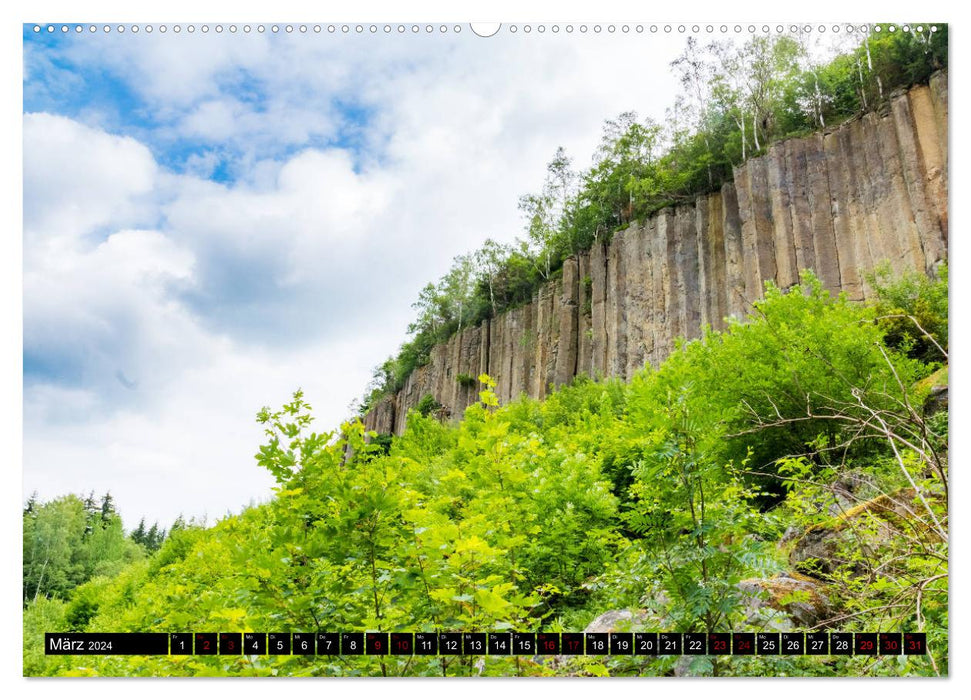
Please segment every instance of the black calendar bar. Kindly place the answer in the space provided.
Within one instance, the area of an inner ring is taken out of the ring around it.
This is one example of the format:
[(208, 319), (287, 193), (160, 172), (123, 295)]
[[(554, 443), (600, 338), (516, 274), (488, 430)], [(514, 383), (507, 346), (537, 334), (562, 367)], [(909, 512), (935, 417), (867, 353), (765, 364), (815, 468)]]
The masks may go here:
[(45, 633), (45, 653), (49, 655), (169, 655), (169, 635), (165, 633)]
[(45, 653), (50, 655), (275, 655), (329, 656), (346, 655), (376, 656), (447, 655), (522, 656), (547, 655), (855, 655), (889, 656), (926, 654), (926, 635), (922, 633), (785, 632), (781, 633), (702, 633), (638, 632), (634, 633), (434, 632), (407, 633), (403, 632), (273, 632), (180, 632), (172, 633), (45, 633)]

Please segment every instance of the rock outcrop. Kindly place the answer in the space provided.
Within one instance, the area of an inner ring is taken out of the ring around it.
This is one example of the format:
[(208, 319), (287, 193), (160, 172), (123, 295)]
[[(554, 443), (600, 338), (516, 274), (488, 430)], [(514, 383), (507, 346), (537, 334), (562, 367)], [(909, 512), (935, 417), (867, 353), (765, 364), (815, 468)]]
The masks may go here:
[(643, 611), (623, 609), (608, 611), (601, 614), (587, 625), (583, 632), (590, 633), (608, 633), (622, 631), (628, 631), (641, 624), (648, 618)]
[(738, 585), (738, 589), (745, 597), (744, 604), (748, 613), (748, 624), (757, 625), (769, 623), (778, 616), (767, 615), (766, 611), (781, 613), (782, 621), (781, 627), (777, 619), (775, 625), (782, 629), (793, 629), (812, 628), (831, 615), (830, 602), (820, 582), (797, 573), (788, 573), (766, 578), (757, 578), (742, 580)]
[(795, 570), (824, 579), (841, 568), (859, 577), (870, 571), (871, 551), (907, 531), (913, 533), (919, 531), (917, 492), (912, 488), (902, 488), (891, 493), (878, 496), (862, 502), (826, 522), (809, 528), (793, 542), (788, 561)]
[(945, 365), (933, 374), (917, 383), (916, 388), (928, 391), (924, 402), (924, 412), (927, 417), (948, 409), (949, 366)]
[(434, 348), (429, 363), (413, 372), (400, 392), (379, 402), (364, 419), (367, 429), (383, 433), (402, 433), (408, 411), (429, 393), (456, 417), (477, 398), (477, 389), (456, 381), (460, 374), (476, 377), (485, 372), (497, 381), (496, 393), (502, 403), (524, 394), (539, 399), (577, 375), (629, 377), (647, 363), (657, 366), (673, 351), (675, 338), (697, 338), (705, 325), (721, 330), (729, 317), (741, 318), (762, 293), (766, 279), (785, 289), (798, 282), (801, 269), (812, 269), (829, 290), (860, 300), (872, 295), (863, 273), (887, 260), (895, 272), (921, 270), (930, 273), (946, 258), (948, 237), (947, 160), (947, 75), (939, 72), (926, 85), (893, 95), (884, 108), (820, 133), (773, 144), (766, 154), (743, 163), (719, 192), (699, 196), (693, 203), (664, 209), (565, 263), (561, 277), (540, 289), (530, 303), (460, 332)]

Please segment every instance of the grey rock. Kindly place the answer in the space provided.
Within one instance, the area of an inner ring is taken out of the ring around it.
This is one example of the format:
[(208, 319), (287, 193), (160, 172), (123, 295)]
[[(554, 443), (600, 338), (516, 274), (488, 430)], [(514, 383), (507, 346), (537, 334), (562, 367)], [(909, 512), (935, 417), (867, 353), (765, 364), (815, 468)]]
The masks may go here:
[[(771, 613), (775, 612), (782, 613), (797, 628), (813, 627), (831, 615), (830, 601), (824, 590), (822, 583), (797, 574), (784, 574), (768, 578), (753, 578), (738, 583), (738, 589), (742, 593), (750, 624), (763, 624), (779, 616)], [(789, 627), (784, 624), (777, 627)]]
[(646, 615), (639, 611), (635, 611), (628, 609), (623, 609), (604, 612), (588, 624), (584, 631), (590, 633), (605, 633), (631, 630), (633, 626), (642, 622), (646, 619)]
[[(931, 272), (947, 257), (947, 74), (938, 72), (929, 83), (891, 97), (889, 107), (816, 134), (773, 144), (767, 153), (741, 164), (719, 192), (701, 195), (692, 202), (662, 209), (644, 221), (636, 222), (564, 264), (562, 278), (549, 281), (527, 304), (460, 332), (433, 349), (429, 363), (414, 371), (398, 394), (376, 404), (364, 421), (370, 431), (403, 433), (408, 411), (429, 393), (446, 408), (443, 415), (458, 418), (478, 397), (479, 387), (462, 386), (457, 379), (460, 374), (476, 377), (485, 372), (497, 381), (496, 392), (501, 404), (525, 394), (539, 400), (577, 375), (629, 377), (646, 363), (657, 366), (673, 351), (676, 337), (697, 338), (704, 323), (721, 330), (728, 316), (741, 318), (762, 294), (766, 279), (783, 289), (797, 282), (800, 269), (812, 268), (827, 289), (860, 300), (873, 295), (861, 273), (887, 260), (895, 271), (916, 270)], [(932, 411), (946, 404), (947, 388), (933, 396)]]

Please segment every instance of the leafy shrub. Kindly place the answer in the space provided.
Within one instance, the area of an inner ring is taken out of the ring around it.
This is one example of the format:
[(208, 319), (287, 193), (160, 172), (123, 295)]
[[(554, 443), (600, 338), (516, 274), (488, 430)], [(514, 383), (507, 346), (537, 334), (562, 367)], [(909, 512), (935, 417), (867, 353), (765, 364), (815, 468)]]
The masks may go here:
[(425, 394), (419, 401), (416, 406), (415, 409), (419, 414), (426, 417), (442, 408), (442, 405), (430, 394)]
[(459, 373), (456, 377), (457, 383), (462, 387), (468, 389), (475, 388), (477, 385), (477, 379), (473, 376), (463, 373)]
[(948, 346), (948, 270), (946, 264), (941, 264), (934, 280), (916, 271), (895, 279), (888, 264), (867, 275), (867, 280), (877, 294), (878, 300), (876, 307), (877, 320), (884, 332), (887, 345), (927, 364), (935, 362), (946, 362)]

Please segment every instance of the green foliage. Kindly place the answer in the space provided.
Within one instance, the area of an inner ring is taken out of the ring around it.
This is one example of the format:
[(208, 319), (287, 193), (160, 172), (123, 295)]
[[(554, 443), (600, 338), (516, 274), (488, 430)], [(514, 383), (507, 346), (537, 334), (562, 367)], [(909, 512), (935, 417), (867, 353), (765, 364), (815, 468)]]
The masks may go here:
[(100, 587), (105, 585), (110, 580), (106, 577), (97, 577), (77, 588), (72, 594), (71, 599), (64, 612), (64, 621), (67, 631), (85, 631), (90, 621), (98, 611), (100, 604)]
[(441, 404), (430, 394), (425, 394), (418, 402), (415, 409), (419, 414), (426, 417), (438, 411), (442, 408)]
[[(299, 390), (294, 393), (292, 402), (284, 405), (281, 411), (273, 412), (265, 406), (258, 414), (257, 419), (259, 423), (267, 426), (264, 431), (269, 439), (256, 456), (257, 463), (268, 470), (280, 484), (292, 478), (301, 467), (316, 454), (320, 446), (326, 443), (332, 438), (332, 434), (303, 433), (312, 421), (310, 413), (311, 406), (303, 400), (303, 392)], [(287, 442), (281, 447), (281, 439)]]
[(687, 400), (693, 403), (697, 416), (711, 426), (718, 426), (716, 452), (737, 464), (747, 459), (760, 484), (769, 485), (775, 481), (773, 465), (779, 456), (807, 454), (818, 466), (877, 449), (876, 443), (863, 438), (842, 449), (841, 421), (824, 417), (834, 410), (847, 419), (868, 414), (870, 410), (889, 410), (901, 400), (903, 392), (922, 374), (922, 365), (884, 346), (882, 329), (874, 323), (875, 311), (852, 304), (842, 295), (833, 298), (810, 273), (803, 273), (803, 283), (784, 293), (767, 282), (765, 298), (757, 303), (746, 322), (736, 322), (724, 333), (708, 333), (702, 341), (690, 344), (661, 371), (660, 387), (684, 372), (693, 373), (695, 390), (689, 390)]
[(867, 275), (867, 281), (877, 294), (879, 300), (876, 306), (877, 317), (889, 346), (907, 353), (911, 357), (928, 364), (947, 361), (948, 341), (948, 271), (945, 263), (937, 269), (936, 279), (932, 279), (920, 273), (911, 273), (895, 280), (888, 264)]
[(644, 557), (653, 562), (659, 588), (675, 603), (664, 611), (669, 628), (687, 631), (716, 631), (720, 629), (737, 629), (745, 621), (741, 614), (737, 584), (745, 574), (762, 573), (772, 555), (760, 534), (772, 531), (754, 504), (755, 493), (744, 487), (732, 464), (723, 465), (712, 459), (712, 453), (702, 450), (703, 430), (691, 414), (690, 404), (682, 394), (672, 397), (672, 404), (661, 414), (663, 425), (655, 432), (652, 448), (634, 470), (635, 483), (632, 489), (636, 505), (626, 516), (632, 529), (646, 536), (640, 543)]
[(464, 373), (459, 373), (456, 377), (456, 381), (461, 387), (469, 389), (476, 387), (477, 381), (475, 377)]
[(92, 493), (86, 499), (72, 494), (42, 503), (32, 496), (23, 511), (23, 602), (38, 601), (41, 597), (66, 598), (74, 588), (96, 576), (115, 576), (125, 565), (142, 558), (145, 549), (125, 537), (121, 520), (115, 511), (110, 494), (105, 494), (98, 503)]
[(23, 618), (23, 676), (61, 675), (72, 663), (68, 657), (47, 656), (44, 652), (44, 633), (66, 629), (65, 614), (66, 605), (63, 601), (44, 597), (40, 597), (25, 608)]
[[(280, 411), (262, 410), (257, 418), (268, 428), (256, 460), (278, 480), (274, 499), (205, 527), (179, 520), (155, 555), (78, 587), (66, 603), (40, 597), (25, 609), (25, 672), (29, 675), (663, 675), (672, 673), (676, 657), (586, 657), (556, 668), (522, 658), (480, 657), (45, 657), (39, 652), (43, 631), (73, 629), (90, 631), (253, 630), (575, 630), (607, 609), (628, 608), (644, 617), (634, 628), (698, 631), (791, 628), (784, 611), (766, 611), (768, 622), (753, 618), (738, 585), (744, 579), (792, 571), (782, 533), (826, 533), (834, 543), (821, 567), (803, 563), (832, 603), (828, 626), (844, 630), (926, 631), (931, 654), (925, 657), (706, 657), (686, 670), (701, 675), (920, 675), (947, 674), (947, 411), (925, 420), (913, 379), (927, 374), (927, 365), (888, 345), (878, 310), (828, 295), (808, 273), (801, 284), (785, 293), (771, 287), (746, 322), (682, 345), (657, 371), (645, 369), (629, 383), (579, 378), (541, 402), (523, 398), (500, 408), (491, 377), (480, 375), (480, 398), (455, 425), (413, 411), (403, 435), (384, 442), (356, 421), (323, 436), (313, 432), (310, 408), (299, 391)], [(44, 506), (29, 502), (24, 523), (47, 507), (68, 523), (85, 519), (84, 502), (63, 499)], [(933, 284), (906, 283), (901, 297), (948, 315)], [(91, 517), (101, 520), (101, 508), (91, 503)]]
[[(755, 36), (741, 46), (728, 40), (703, 46), (689, 37), (684, 52), (670, 65), (683, 89), (662, 125), (627, 111), (607, 121), (591, 167), (583, 173), (573, 170), (571, 158), (560, 147), (550, 162), (541, 191), (521, 196), (519, 206), (524, 218), (524, 238), (509, 246), (489, 240), (477, 252), (457, 257), (445, 277), (420, 291), (410, 337), (397, 354), (378, 367), (357, 411), (363, 416), (381, 396), (399, 391), (412, 371), (429, 361), (432, 348), (454, 334), (531, 300), (541, 286), (556, 275), (566, 259), (609, 240), (614, 232), (667, 206), (693, 200), (699, 194), (716, 190), (733, 177), (733, 168), (778, 140), (807, 134), (877, 108), (894, 90), (928, 82), (933, 71), (947, 67), (947, 26), (938, 24), (937, 31), (891, 31), (887, 24), (874, 26), (873, 32), (847, 35), (846, 49), (825, 63), (818, 61), (817, 34), (800, 31), (792, 35)], [(929, 351), (919, 339), (913, 352), (920, 354)], [(584, 311), (589, 314), (591, 299), (588, 289)]]
[(582, 313), (586, 316), (590, 316), (592, 313), (592, 278), (588, 275), (581, 280), (583, 295), (584, 300), (582, 308)]
[(144, 518), (142, 518), (137, 526), (130, 535), (131, 540), (144, 547), (147, 552), (155, 552), (160, 548), (166, 537), (166, 531), (158, 526), (157, 522), (153, 523), (150, 528), (146, 528)]

